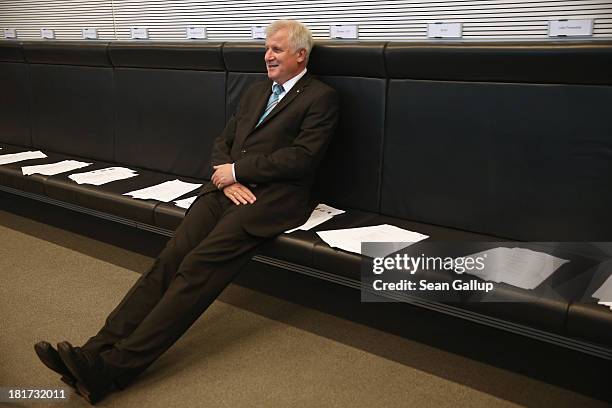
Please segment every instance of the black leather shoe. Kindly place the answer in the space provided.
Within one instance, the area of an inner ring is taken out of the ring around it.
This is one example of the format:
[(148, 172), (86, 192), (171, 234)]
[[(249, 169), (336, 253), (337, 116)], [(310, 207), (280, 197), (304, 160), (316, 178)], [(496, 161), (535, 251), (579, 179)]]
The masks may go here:
[(65, 341), (57, 344), (57, 347), (60, 358), (76, 380), (76, 387), (80, 394), (92, 405), (101, 400), (113, 390), (113, 382), (102, 370), (101, 363), (92, 361), (86, 353), (78, 347), (73, 347), (69, 342)]
[(40, 342), (35, 344), (34, 347), (36, 353), (43, 364), (48, 368), (62, 376), (61, 380), (70, 386), (76, 389), (76, 380), (69, 370), (62, 361), (58, 353), (51, 344), (45, 341)]

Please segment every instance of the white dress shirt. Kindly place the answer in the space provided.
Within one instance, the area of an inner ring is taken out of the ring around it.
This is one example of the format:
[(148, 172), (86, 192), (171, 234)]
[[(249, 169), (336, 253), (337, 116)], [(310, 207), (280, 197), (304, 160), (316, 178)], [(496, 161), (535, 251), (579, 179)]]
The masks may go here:
[[(282, 99), (305, 74), (306, 74), (307, 70), (305, 67), (304, 70), (300, 73), (292, 78), (286, 81), (282, 86), (284, 90), (279, 96), (279, 100), (278, 98), (279, 104)], [(276, 83), (275, 81), (272, 85), (272, 90), (274, 85)]]

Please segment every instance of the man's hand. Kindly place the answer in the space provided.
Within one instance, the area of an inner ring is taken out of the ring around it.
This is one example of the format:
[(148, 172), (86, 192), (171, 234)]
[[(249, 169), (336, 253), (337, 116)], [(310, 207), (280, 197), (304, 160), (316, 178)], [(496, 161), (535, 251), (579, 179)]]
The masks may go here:
[(232, 171), (232, 163), (220, 164), (222, 165), (213, 166), (214, 172), (210, 181), (220, 190), (226, 187), (235, 182)]
[(253, 204), (256, 199), (255, 195), (246, 187), (240, 183), (236, 182), (224, 188), (223, 189), (224, 194), (237, 205), (244, 204)]

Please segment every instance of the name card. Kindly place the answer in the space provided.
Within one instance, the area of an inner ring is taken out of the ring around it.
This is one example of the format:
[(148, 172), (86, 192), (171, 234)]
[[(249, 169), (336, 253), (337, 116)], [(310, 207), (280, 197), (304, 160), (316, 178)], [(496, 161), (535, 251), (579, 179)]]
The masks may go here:
[(563, 19), (561, 20), (555, 20), (549, 21), (549, 30), (548, 34), (550, 37), (583, 36), (592, 36), (593, 32), (593, 19), (577, 19), (571, 20)]
[(251, 30), (252, 39), (266, 39), (265, 27), (263, 26), (253, 26), (252, 25)]
[(358, 39), (358, 25), (330, 25), (330, 37), (333, 39)]
[(55, 38), (55, 34), (53, 29), (42, 28), (41, 31), (41, 38), (44, 39), (53, 39)]
[(82, 38), (85, 39), (98, 39), (98, 33), (96, 28), (83, 28), (82, 31)]
[(462, 38), (462, 23), (449, 23), (437, 22), (435, 23), (428, 23), (428, 38)]
[(131, 35), (131, 39), (147, 39), (149, 38), (148, 34), (148, 30), (147, 28), (137, 27), (131, 27), (130, 30)]
[(206, 39), (206, 28), (201, 26), (189, 26), (191, 27), (187, 27), (186, 34), (186, 38), (189, 39)]
[(16, 29), (13, 29), (7, 28), (5, 29), (4, 30), (4, 38), (7, 39), (15, 39), (17, 38), (17, 34)]

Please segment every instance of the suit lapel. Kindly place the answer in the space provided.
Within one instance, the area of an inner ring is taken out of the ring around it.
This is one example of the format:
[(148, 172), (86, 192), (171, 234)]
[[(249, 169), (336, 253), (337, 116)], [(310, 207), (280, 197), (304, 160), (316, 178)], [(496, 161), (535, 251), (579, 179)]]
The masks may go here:
[[(293, 86), (287, 95), (286, 94), (283, 98), (265, 118), (261, 124), (255, 128), (261, 114), (260, 113), (252, 124), (251, 132), (249, 134), (253, 133), (256, 129), (260, 129), (266, 125), (270, 120), (281, 112), (288, 105), (307, 87), (310, 82), (310, 75), (306, 74)], [(271, 90), (264, 102), (264, 104), (259, 107), (259, 112), (263, 112), (270, 96)], [(270, 89), (273, 87), (270, 85)]]
[(262, 91), (256, 98), (253, 104), (252, 114), (248, 120), (247, 129), (251, 129), (249, 135), (253, 131), (262, 113), (267, 105), (267, 103), (271, 94), (272, 82), (268, 80), (265, 82), (265, 86)]
[[(257, 129), (261, 128), (274, 117), (277, 115), (303, 91), (309, 84), (311, 79), (309, 75), (305, 74), (291, 89), (288, 94), (284, 96), (280, 102), (276, 105), (257, 128)], [(264, 107), (260, 110), (263, 111)]]

